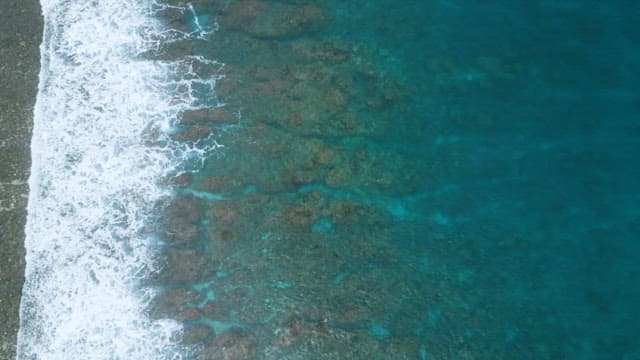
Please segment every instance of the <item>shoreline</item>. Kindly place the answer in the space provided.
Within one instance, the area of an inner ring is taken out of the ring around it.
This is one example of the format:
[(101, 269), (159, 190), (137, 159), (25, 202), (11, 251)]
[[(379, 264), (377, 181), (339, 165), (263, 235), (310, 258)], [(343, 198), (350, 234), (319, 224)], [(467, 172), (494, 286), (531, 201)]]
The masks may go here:
[(0, 169), (0, 337), (0, 359), (13, 359), (15, 356), (17, 333), (19, 326), (19, 312), (21, 291), (24, 279), (24, 230), (28, 192), (28, 181), (30, 166), (30, 144), (33, 121), (33, 109), (36, 98), (40, 60), (39, 46), (41, 42), (42, 26), (43, 21), (39, 2), (34, 0), (23, 1), (7, 0), (0, 2), (2, 10), (0, 25), (0, 75), (1, 80), (0, 85), (0, 161), (3, 165)]

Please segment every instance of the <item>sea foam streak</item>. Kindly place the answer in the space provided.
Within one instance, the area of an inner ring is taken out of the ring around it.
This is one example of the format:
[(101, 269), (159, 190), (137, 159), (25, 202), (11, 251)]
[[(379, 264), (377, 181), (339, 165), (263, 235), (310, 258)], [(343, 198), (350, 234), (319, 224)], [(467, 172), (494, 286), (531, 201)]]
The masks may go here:
[(171, 142), (168, 133), (181, 112), (198, 105), (189, 93), (193, 85), (214, 87), (215, 79), (200, 80), (190, 71), (189, 62), (205, 60), (192, 58), (176, 62), (146, 60), (141, 57), (178, 33), (164, 29), (153, 16), (155, 2), (144, 0), (41, 0), (45, 23), (39, 90), (35, 108), (32, 144), (32, 168), (25, 244), (27, 252), (26, 278), (21, 306), (21, 326), (18, 337), (18, 359), (178, 359), (185, 354), (175, 340), (182, 326), (173, 320), (151, 320), (144, 314), (153, 291), (141, 289), (138, 284), (154, 270), (154, 255), (151, 236), (147, 230), (154, 205), (169, 193), (159, 183), (180, 164), (180, 158), (196, 156), (201, 149)]

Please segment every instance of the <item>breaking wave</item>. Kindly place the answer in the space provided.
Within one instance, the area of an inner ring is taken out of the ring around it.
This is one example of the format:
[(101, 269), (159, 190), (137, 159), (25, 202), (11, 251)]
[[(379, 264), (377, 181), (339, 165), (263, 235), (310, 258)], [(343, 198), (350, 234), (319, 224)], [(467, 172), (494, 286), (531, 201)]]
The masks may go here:
[(197, 57), (185, 57), (176, 61), (161, 61), (151, 56), (167, 43), (195, 35), (165, 28), (154, 14), (166, 7), (148, 0), (41, 0), (45, 22), (39, 90), (36, 102), (32, 143), (32, 163), (26, 235), (26, 276), (21, 306), (21, 325), (18, 337), (18, 359), (180, 359), (189, 351), (179, 345), (181, 324), (171, 319), (153, 320), (145, 313), (155, 291), (140, 284), (156, 269), (157, 246), (150, 228), (156, 205), (171, 192), (162, 182), (185, 167), (185, 162), (197, 159), (217, 145), (179, 143), (172, 140), (171, 132), (183, 112), (200, 107), (193, 94), (195, 88), (213, 91), (218, 75), (201, 78), (194, 71), (194, 64), (216, 67), (218, 63)]

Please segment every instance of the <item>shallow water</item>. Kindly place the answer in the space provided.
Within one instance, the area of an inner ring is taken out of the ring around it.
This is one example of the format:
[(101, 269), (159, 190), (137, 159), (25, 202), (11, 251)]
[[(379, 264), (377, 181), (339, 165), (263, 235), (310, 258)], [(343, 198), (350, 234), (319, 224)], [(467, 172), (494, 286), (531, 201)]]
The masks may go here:
[(184, 192), (202, 214), (198, 239), (214, 271), (199, 276), (190, 290), (200, 294), (190, 323), (198, 334), (211, 324), (216, 334), (207, 351), (219, 354), (216, 345), (233, 341), (235, 352), (270, 358), (634, 358), (639, 352), (634, 307), (640, 297), (638, 272), (634, 268), (640, 253), (633, 241), (638, 236), (634, 158), (639, 149), (634, 58), (638, 58), (630, 14), (637, 14), (638, 6), (628, 3), (451, 1), (256, 2), (238, 1), (214, 4), (213, 11), (221, 26), (208, 43), (195, 44), (195, 51), (214, 54), (228, 66), (219, 92), (229, 103), (225, 126), (214, 126), (226, 148), (207, 161), (203, 171), (193, 177)]
[(173, 60), (190, 54), (224, 62), (223, 68), (197, 69), (196, 73), (222, 72), (214, 97), (209, 88), (194, 88), (199, 103), (213, 107), (184, 113), (172, 139), (188, 143), (201, 140), (225, 145), (207, 153), (199, 170), (174, 177), (173, 198), (159, 211), (163, 216), (155, 231), (161, 247), (163, 268), (144, 283), (162, 291), (150, 307), (151, 318), (179, 320), (184, 326), (183, 342), (192, 348), (197, 359), (634, 359), (640, 356), (635, 308), (640, 298), (639, 250), (635, 241), (640, 233), (635, 155), (640, 152), (638, 117), (638, 39), (632, 23), (640, 8), (632, 2), (524, 1), (197, 1), (191, 11), (163, 12), (163, 21), (184, 31), (215, 30), (201, 38), (172, 44), (160, 57)]

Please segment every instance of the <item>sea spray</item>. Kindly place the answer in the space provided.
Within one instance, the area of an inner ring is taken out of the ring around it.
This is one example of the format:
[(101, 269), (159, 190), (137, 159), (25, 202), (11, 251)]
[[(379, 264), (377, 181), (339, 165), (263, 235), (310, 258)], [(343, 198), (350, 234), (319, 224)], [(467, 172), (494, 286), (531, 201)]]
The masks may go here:
[(41, 0), (45, 21), (39, 89), (34, 115), (29, 203), (26, 230), (26, 279), (23, 290), (17, 359), (172, 359), (184, 357), (189, 351), (179, 345), (180, 323), (169, 319), (152, 320), (145, 313), (155, 291), (140, 285), (157, 267), (151, 223), (157, 203), (171, 194), (162, 184), (168, 176), (184, 170), (186, 161), (196, 160), (216, 146), (172, 141), (171, 132), (183, 112), (203, 106), (194, 96), (194, 89), (213, 91), (217, 77), (216, 73), (204, 79), (194, 72), (194, 64), (215, 67), (216, 63), (195, 56), (166, 62), (152, 59), (165, 43), (203, 36), (201, 27), (196, 35), (166, 28), (154, 15), (162, 6), (155, 1), (139, 0)]

